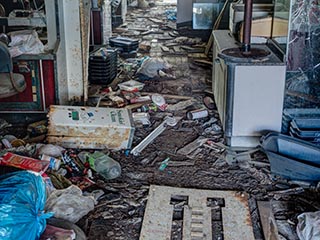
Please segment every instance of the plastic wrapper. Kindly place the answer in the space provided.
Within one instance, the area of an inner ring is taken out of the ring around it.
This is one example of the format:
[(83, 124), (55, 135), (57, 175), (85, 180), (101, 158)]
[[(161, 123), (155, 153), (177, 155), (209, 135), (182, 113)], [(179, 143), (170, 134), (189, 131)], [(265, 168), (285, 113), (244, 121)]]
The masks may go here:
[(300, 240), (316, 240), (320, 239), (320, 211), (316, 211), (318, 212), (311, 212), (303, 213), (298, 216), (297, 233), (298, 236)]
[(158, 74), (159, 70), (169, 69), (171, 66), (171, 65), (167, 63), (167, 62), (160, 58), (149, 58), (145, 60), (144, 60), (141, 66), (137, 71), (138, 74), (141, 74), (150, 78), (153, 78), (159, 76)]
[(86, 197), (82, 195), (82, 191), (78, 186), (72, 185), (66, 189), (53, 191), (48, 198), (45, 208), (48, 211), (53, 212), (56, 218), (64, 219), (75, 223), (78, 221), (84, 216), (94, 209), (95, 199), (91, 196)]
[(21, 30), (23, 31), (18, 31), (7, 33), (11, 37), (11, 41), (9, 45), (9, 49), (11, 57), (16, 57), (23, 54), (39, 54), (44, 52), (44, 46), (43, 44), (38, 37), (37, 31), (33, 30)]
[(23, 156), (22, 156), (9, 152), (5, 154), (4, 154), (2, 158), (0, 158), (0, 165), (7, 166), (15, 167), (21, 169), (28, 170), (40, 173), (41, 174), (45, 172), (48, 168), (50, 164), (50, 162), (45, 160), (39, 160)]
[(56, 145), (50, 144), (45, 144), (47, 145), (43, 145), (38, 148), (38, 155), (46, 155), (57, 158), (62, 156), (62, 152), (66, 150), (62, 147)]
[(43, 212), (46, 199), (46, 194), (45, 185), (40, 175), (36, 175), (27, 171), (16, 172), (7, 174), (0, 176), (0, 239), (5, 240), (17, 240), (38, 239), (46, 227), (46, 219), (52, 216), (52, 214)]

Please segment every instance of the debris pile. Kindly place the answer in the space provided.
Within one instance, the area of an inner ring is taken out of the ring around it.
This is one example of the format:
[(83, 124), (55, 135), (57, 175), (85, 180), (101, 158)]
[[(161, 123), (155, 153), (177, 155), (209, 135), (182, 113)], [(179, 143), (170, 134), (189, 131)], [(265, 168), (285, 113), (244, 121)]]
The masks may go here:
[[(303, 222), (318, 221), (313, 215), (298, 215), (304, 212), (314, 212), (320, 209), (318, 194), (319, 186), (316, 182), (308, 182), (280, 177), (276, 173), (266, 154), (262, 152), (260, 147), (249, 149), (228, 147), (224, 140), (223, 124), (219, 119), (219, 115), (213, 99), (211, 77), (212, 60), (207, 58), (204, 52), (206, 46), (200, 39), (181, 36), (175, 26), (175, 10), (164, 5), (155, 5), (147, 10), (135, 9), (130, 12), (126, 23), (113, 30), (115, 35), (110, 40), (110, 46), (118, 49), (117, 70), (110, 78), (90, 82), (87, 106), (51, 106), (48, 115), (48, 119), (30, 124), (24, 134), (17, 131), (5, 120), (0, 119), (1, 150), (0, 163), (0, 171), (4, 176), (12, 171), (25, 174), (26, 170), (36, 172), (46, 188), (44, 211), (51, 212), (54, 217), (46, 220), (48, 227), (41, 229), (42, 239), (56, 238), (67, 239), (84, 239), (86, 234), (89, 239), (99, 239), (103, 236), (109, 239), (139, 239), (146, 207), (150, 185), (164, 185), (183, 188), (194, 188), (236, 192), (236, 196), (246, 196), (250, 210), (254, 235), (256, 239), (268, 239), (268, 229), (274, 229), (271, 235), (278, 239), (296, 239), (302, 235), (308, 235), (312, 228), (303, 228)], [(173, 214), (172, 239), (182, 239), (183, 213), (184, 209), (192, 215), (192, 210), (188, 209), (188, 201), (185, 196), (172, 196)], [(217, 198), (206, 202), (211, 209), (213, 224), (216, 230), (213, 239), (221, 239), (223, 235), (221, 211), (225, 200)], [(96, 70), (100, 66), (90, 64), (91, 78), (100, 77)], [(97, 50), (102, 57), (109, 48)]]

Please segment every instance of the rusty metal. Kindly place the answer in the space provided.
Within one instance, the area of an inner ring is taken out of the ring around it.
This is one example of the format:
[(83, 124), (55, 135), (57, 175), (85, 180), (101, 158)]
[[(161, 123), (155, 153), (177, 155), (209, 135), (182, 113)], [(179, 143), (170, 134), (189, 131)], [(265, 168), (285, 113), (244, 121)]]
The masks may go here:
[(253, 0), (246, 0), (245, 3), (244, 19), (243, 38), (243, 49), (244, 54), (250, 52), (250, 47), (251, 49), (250, 42), (251, 34), (252, 16)]
[(270, 52), (266, 50), (257, 48), (251, 48), (250, 46), (250, 51), (245, 52), (243, 49), (239, 48), (231, 48), (223, 50), (222, 53), (223, 54), (230, 57), (235, 58), (249, 58), (253, 60), (268, 60), (268, 58), (267, 58), (270, 54)]
[(213, 239), (213, 231), (211, 223), (212, 215), (211, 209), (208, 205), (208, 199), (213, 198), (215, 199), (220, 198), (224, 200), (224, 205), (221, 209), (223, 229), (223, 240), (230, 240), (239, 239), (254, 240), (253, 230), (250, 212), (248, 205), (248, 195), (242, 194), (232, 191), (217, 191), (193, 189), (176, 188), (151, 185), (150, 189), (141, 232), (139, 240), (171, 239), (172, 216), (174, 207), (170, 203), (171, 196), (186, 196), (188, 199), (188, 204), (184, 206), (183, 213), (183, 218), (182, 239), (186, 240), (199, 239)]
[(131, 112), (126, 109), (100, 108), (88, 107), (62, 106), (58, 106), (52, 105), (48, 117), (49, 123), (47, 140), (49, 143), (58, 144), (67, 148), (90, 148), (101, 149), (105, 148), (112, 149), (126, 149), (131, 148), (131, 144), (133, 139), (134, 128), (132, 126)]

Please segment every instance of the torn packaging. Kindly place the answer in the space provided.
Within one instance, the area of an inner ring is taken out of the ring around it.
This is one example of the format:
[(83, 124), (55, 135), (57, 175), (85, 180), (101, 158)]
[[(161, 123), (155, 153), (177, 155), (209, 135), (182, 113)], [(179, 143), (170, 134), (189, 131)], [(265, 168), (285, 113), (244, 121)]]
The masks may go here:
[(67, 148), (85, 148), (104, 149), (104, 148), (120, 150), (121, 149), (127, 149), (131, 147), (134, 131), (133, 123), (130, 110), (121, 108), (116, 109), (112, 108), (77, 107), (75, 106), (63, 106), (51, 105), (49, 115), (48, 113), (49, 122), (47, 139), (49, 143), (60, 145)]

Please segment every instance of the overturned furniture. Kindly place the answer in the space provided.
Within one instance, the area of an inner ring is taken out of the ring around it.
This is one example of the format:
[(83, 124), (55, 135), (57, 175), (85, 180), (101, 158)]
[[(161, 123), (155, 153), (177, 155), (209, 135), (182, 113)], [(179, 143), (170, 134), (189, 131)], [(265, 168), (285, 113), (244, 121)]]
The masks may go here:
[(57, 144), (67, 148), (98, 149), (102, 149), (106, 148), (111, 149), (127, 149), (131, 147), (134, 132), (134, 128), (132, 124), (131, 115), (130, 111), (126, 109), (100, 108), (90, 107), (66, 106), (60, 106), (54, 105), (50, 107), (50, 111), (48, 115), (49, 120), (48, 133), (47, 139), (49, 143)]

